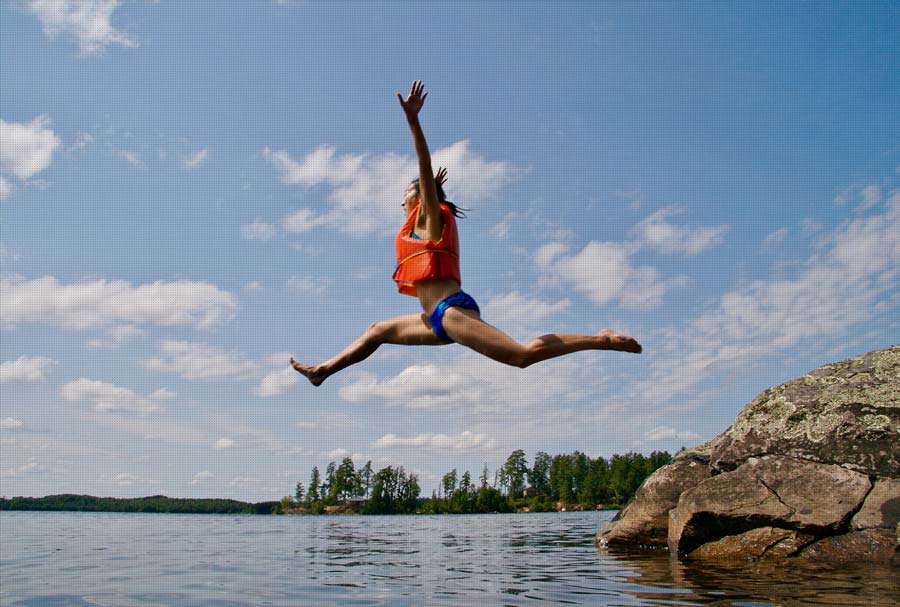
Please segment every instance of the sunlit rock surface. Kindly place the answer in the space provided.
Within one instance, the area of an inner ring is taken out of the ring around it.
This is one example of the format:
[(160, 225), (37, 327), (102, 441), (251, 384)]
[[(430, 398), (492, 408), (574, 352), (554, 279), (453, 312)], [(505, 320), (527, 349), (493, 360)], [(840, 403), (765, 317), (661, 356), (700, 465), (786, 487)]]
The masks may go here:
[(746, 406), (729, 429), (708, 443), (678, 455), (674, 463), (658, 470), (646, 480), (633, 499), (607, 528), (596, 535), (598, 544), (635, 544), (665, 547), (691, 559), (751, 559), (796, 558), (841, 561), (865, 560), (900, 564), (900, 347), (896, 346), (823, 367), (780, 386), (766, 390)]

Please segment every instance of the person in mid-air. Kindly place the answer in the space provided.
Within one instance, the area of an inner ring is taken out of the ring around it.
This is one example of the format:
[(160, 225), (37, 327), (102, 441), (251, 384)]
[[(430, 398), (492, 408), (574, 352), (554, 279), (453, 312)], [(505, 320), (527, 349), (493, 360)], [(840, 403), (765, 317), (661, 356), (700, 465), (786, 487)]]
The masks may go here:
[(427, 94), (421, 81), (414, 81), (406, 99), (397, 94), (411, 130), (419, 165), (419, 176), (405, 190), (402, 205), (407, 217), (396, 237), (397, 266), (393, 276), (400, 293), (418, 297), (424, 312), (375, 322), (358, 338), (333, 358), (317, 365), (304, 365), (291, 358), (291, 365), (316, 387), (335, 373), (367, 358), (383, 344), (414, 345), (444, 345), (456, 342), (496, 361), (522, 368), (541, 361), (583, 350), (612, 350), (640, 354), (642, 346), (631, 337), (605, 329), (594, 335), (566, 334), (547, 334), (525, 344), (519, 343), (500, 330), (482, 320), (476, 300), (461, 290), (458, 236), (456, 218), (464, 216), (456, 205), (447, 201), (442, 187), (446, 179), (446, 170), (442, 169), (433, 177), (430, 153), (418, 117)]

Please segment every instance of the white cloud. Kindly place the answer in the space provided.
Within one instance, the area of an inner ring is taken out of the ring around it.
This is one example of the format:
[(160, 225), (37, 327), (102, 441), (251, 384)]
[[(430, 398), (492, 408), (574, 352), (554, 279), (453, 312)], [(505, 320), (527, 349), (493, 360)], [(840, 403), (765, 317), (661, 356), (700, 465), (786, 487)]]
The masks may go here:
[(166, 340), (159, 345), (163, 356), (145, 359), (142, 364), (147, 369), (163, 372), (176, 373), (189, 380), (222, 377), (250, 377), (259, 371), (259, 364), (239, 353), (229, 352), (214, 346), (193, 342)]
[(195, 153), (188, 156), (182, 159), (183, 166), (188, 170), (192, 170), (198, 168), (206, 161), (209, 152), (208, 148), (204, 148)]
[(107, 332), (109, 339), (95, 339), (87, 342), (88, 347), (92, 349), (109, 348), (113, 348), (121, 346), (133, 337), (139, 337), (147, 335), (146, 331), (135, 326), (131, 325), (118, 325), (110, 328)]
[[(45, 115), (41, 115), (26, 123), (6, 122), (0, 118), (0, 171), (11, 174), (22, 180), (28, 179), (47, 168), (51, 163), (53, 154), (61, 142), (50, 128), (50, 119)], [(8, 182), (4, 180), (7, 195), (10, 187)]]
[(74, 144), (67, 150), (70, 152), (74, 152), (79, 151), (84, 149), (94, 142), (95, 138), (91, 133), (83, 132), (79, 133)]
[(852, 184), (835, 197), (833, 201), (837, 207), (844, 207), (849, 204), (853, 203), (855, 207), (855, 211), (861, 213), (868, 211), (880, 204), (883, 199), (883, 195), (881, 187), (876, 184), (863, 185), (857, 184)]
[(48, 470), (47, 466), (34, 461), (27, 462), (28, 463), (15, 467), (0, 470), (0, 477), (8, 478), (13, 477), (18, 477), (37, 472), (42, 472)]
[(504, 218), (490, 229), (489, 234), (494, 238), (501, 240), (509, 240), (512, 230), (512, 225), (517, 215), (513, 213), (508, 213)]
[(24, 426), (24, 422), (18, 419), (10, 417), (0, 418), (0, 430), (11, 430), (20, 429)]
[(159, 401), (169, 399), (171, 394), (167, 391), (156, 391), (148, 397), (137, 394), (131, 390), (110, 383), (84, 378), (80, 378), (61, 387), (61, 397), (68, 401), (84, 401), (93, 402), (95, 410), (100, 412), (111, 411), (127, 411), (148, 413), (160, 410)]
[(154, 481), (140, 477), (130, 473), (124, 472), (118, 473), (105, 473), (100, 475), (99, 482), (107, 484), (112, 484), (121, 487), (127, 487), (138, 484), (145, 485), (151, 485), (156, 484)]
[(321, 295), (325, 293), (332, 283), (331, 279), (327, 277), (299, 276), (293, 276), (287, 282), (287, 287), (299, 293), (309, 295)]
[(245, 284), (243, 288), (248, 291), (258, 291), (264, 289), (261, 283), (257, 281), (251, 281)]
[[(283, 226), (286, 231), (300, 233), (322, 226), (328, 226), (355, 237), (376, 233), (386, 234), (392, 230), (402, 216), (400, 205), (403, 190), (417, 174), (417, 163), (414, 158), (391, 153), (378, 156), (369, 154), (353, 154), (337, 155), (335, 147), (324, 145), (317, 148), (298, 161), (285, 151), (263, 150), (264, 157), (279, 168), (283, 183), (303, 185), (309, 187), (324, 184), (332, 189), (327, 201), (330, 207), (324, 214), (307, 208), (300, 209), (284, 218)], [(431, 155), (434, 166), (448, 167), (450, 179), (447, 185), (447, 195), (450, 200), (463, 202), (463, 206), (482, 200), (497, 191), (513, 177), (513, 167), (502, 161), (489, 162), (470, 150), (469, 141), (461, 141), (436, 151)]]
[(543, 406), (550, 401), (561, 406), (572, 402), (600, 388), (605, 382), (604, 374), (570, 359), (560, 359), (549, 361), (530, 367), (527, 371), (495, 362), (471, 351), (462, 350), (456, 358), (442, 365), (430, 364), (409, 366), (395, 376), (382, 379), (368, 372), (356, 372), (356, 380), (339, 389), (339, 396), (346, 401), (356, 403), (383, 401), (386, 405), (427, 410), (468, 410), (477, 414), (501, 411), (507, 414), (512, 410)]
[(143, 168), (144, 164), (140, 157), (134, 153), (128, 150), (122, 149), (114, 149), (114, 153), (120, 158), (124, 160), (133, 166), (139, 168)]
[(343, 448), (336, 448), (336, 449), (329, 451), (321, 453), (321, 456), (329, 460), (341, 460), (346, 457), (350, 455), (349, 451)]
[(704, 226), (691, 228), (672, 224), (667, 218), (684, 212), (674, 207), (667, 207), (656, 212), (642, 220), (636, 227), (637, 234), (643, 243), (666, 254), (681, 253), (688, 255), (695, 255), (708, 248), (721, 244), (728, 229), (726, 225), (714, 226)]
[(567, 246), (559, 243), (545, 244), (535, 252), (534, 258), (538, 268), (551, 278), (561, 279), (572, 289), (585, 293), (588, 298), (598, 304), (605, 304), (617, 299), (621, 306), (628, 309), (647, 310), (660, 304), (665, 293), (670, 285), (658, 278), (656, 270), (649, 266), (632, 266), (631, 257), (640, 248), (637, 244), (591, 241), (578, 253), (569, 256)]
[(372, 448), (417, 448), (441, 451), (488, 450), (493, 449), (495, 443), (486, 436), (469, 431), (465, 431), (455, 437), (442, 434), (426, 433), (413, 436), (404, 437), (393, 434), (386, 434), (372, 444)]
[(288, 367), (276, 370), (265, 375), (260, 382), (257, 392), (258, 395), (262, 397), (276, 396), (284, 393), (298, 383), (299, 375), (292, 367)]
[(233, 478), (229, 483), (229, 485), (234, 487), (249, 488), (255, 487), (259, 482), (257, 478), (251, 474), (249, 475), (240, 475)]
[(659, 386), (666, 386), (666, 394), (672, 395), (689, 390), (718, 371), (743, 367), (753, 361), (813, 340), (844, 337), (854, 326), (891, 313), (898, 306), (896, 295), (900, 282), (900, 189), (888, 198), (882, 213), (847, 221), (828, 233), (821, 236), (815, 252), (795, 277), (752, 281), (722, 295), (714, 308), (677, 330), (671, 331), (656, 349), (658, 353), (654, 367), (643, 387), (646, 393), (657, 393)]
[(471, 401), (477, 399), (477, 391), (470, 388), (470, 380), (464, 374), (430, 364), (409, 366), (398, 375), (382, 382), (377, 380), (375, 376), (367, 373), (360, 373), (360, 378), (357, 382), (340, 388), (340, 396), (349, 402), (363, 402), (375, 398), (381, 399), (390, 405), (402, 405), (415, 409), (434, 409), (449, 408), (457, 404), (462, 400)]
[(208, 446), (211, 438), (202, 430), (192, 426), (180, 420), (175, 419), (163, 412), (159, 412), (151, 417), (135, 417), (114, 412), (101, 411), (85, 413), (84, 420), (115, 432), (129, 434), (145, 440), (152, 440), (198, 447)]
[(544, 326), (547, 319), (568, 309), (572, 302), (568, 299), (564, 299), (554, 302), (528, 298), (515, 291), (507, 294), (495, 296), (488, 300), (483, 307), (483, 316), (490, 323), (496, 325), (509, 334), (517, 336), (522, 335), (531, 338), (538, 337), (532, 333), (539, 331), (546, 333), (550, 332)]
[(73, 329), (83, 329), (121, 323), (139, 324), (148, 323), (163, 326), (187, 325), (199, 328), (207, 328), (233, 318), (237, 305), (235, 297), (209, 283), (183, 280), (172, 282), (158, 282), (133, 286), (129, 282), (119, 280), (109, 281), (101, 279), (62, 285), (54, 276), (28, 280), (16, 276), (0, 279), (0, 325), (7, 326), (22, 322), (46, 322)]
[(768, 247), (773, 246), (779, 244), (784, 241), (787, 236), (789, 232), (787, 228), (779, 228), (771, 233), (765, 238), (763, 242), (763, 246)]
[(13, 361), (8, 361), (0, 363), (0, 383), (11, 383), (15, 384), (32, 383), (36, 383), (43, 380), (45, 372), (54, 362), (52, 359), (45, 357), (29, 357), (21, 356)]
[(194, 474), (191, 483), (192, 485), (196, 485), (202, 483), (206, 481), (213, 480), (216, 478), (211, 472), (207, 471), (202, 471)]
[(242, 237), (247, 240), (253, 240), (266, 241), (270, 240), (275, 236), (276, 230), (274, 225), (266, 223), (258, 219), (248, 224), (242, 224), (241, 229)]
[(311, 230), (317, 227), (328, 224), (328, 219), (318, 215), (313, 209), (301, 208), (284, 217), (282, 221), (282, 226), (284, 230), (290, 233), (303, 233)]
[(112, 26), (111, 21), (112, 14), (119, 4), (119, 0), (30, 0), (28, 7), (41, 21), (45, 34), (51, 37), (63, 33), (73, 36), (77, 39), (81, 52), (85, 54), (93, 53), (110, 44), (116, 44), (127, 47), (136, 47), (137, 44)]
[(11, 187), (8, 181), (4, 176), (0, 176), (0, 200), (7, 198), (11, 192)]
[(857, 210), (861, 212), (867, 211), (879, 204), (882, 198), (881, 190), (878, 185), (870, 185), (863, 188), (861, 192), (861, 203)]
[(222, 450), (228, 449), (234, 447), (235, 443), (231, 438), (223, 437), (215, 441), (214, 446), (215, 449)]
[(686, 441), (697, 441), (702, 437), (698, 434), (691, 431), (678, 430), (674, 428), (663, 426), (658, 426), (649, 431), (644, 434), (645, 441), (660, 441), (676, 439)]

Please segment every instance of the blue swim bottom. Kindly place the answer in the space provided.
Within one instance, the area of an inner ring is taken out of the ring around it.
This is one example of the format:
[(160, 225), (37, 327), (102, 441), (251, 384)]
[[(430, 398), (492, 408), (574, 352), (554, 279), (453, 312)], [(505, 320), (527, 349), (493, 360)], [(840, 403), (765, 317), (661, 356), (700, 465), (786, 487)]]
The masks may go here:
[(446, 333), (443, 327), (443, 317), (447, 309), (451, 307), (457, 307), (465, 309), (473, 310), (480, 313), (480, 309), (474, 299), (469, 295), (462, 291), (456, 293), (447, 297), (439, 302), (429, 317), (430, 323), (435, 334), (440, 338), (444, 340), (453, 341)]

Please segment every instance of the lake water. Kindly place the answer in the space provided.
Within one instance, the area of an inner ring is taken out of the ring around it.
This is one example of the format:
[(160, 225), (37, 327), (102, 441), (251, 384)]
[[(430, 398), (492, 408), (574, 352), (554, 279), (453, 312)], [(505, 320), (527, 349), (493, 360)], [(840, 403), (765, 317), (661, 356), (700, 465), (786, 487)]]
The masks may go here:
[(453, 516), (238, 516), (23, 512), (0, 513), (0, 605), (47, 607), (80, 606), (336, 606), (475, 605), (479, 606), (560, 605), (727, 605), (752, 607), (764, 605), (900, 605), (896, 568), (733, 565), (729, 566), (684, 565), (663, 552), (607, 552), (593, 547), (593, 534), (613, 516), (611, 512)]

